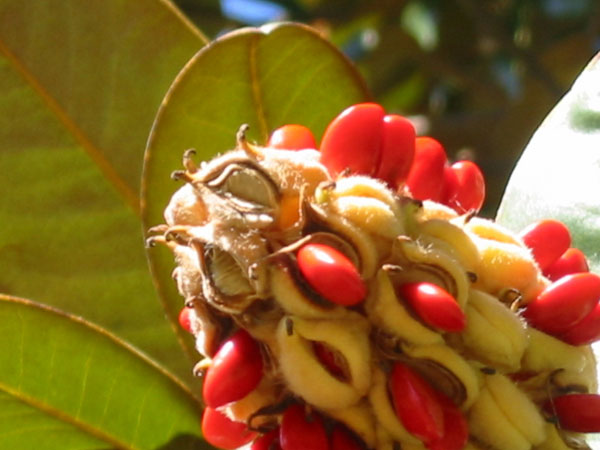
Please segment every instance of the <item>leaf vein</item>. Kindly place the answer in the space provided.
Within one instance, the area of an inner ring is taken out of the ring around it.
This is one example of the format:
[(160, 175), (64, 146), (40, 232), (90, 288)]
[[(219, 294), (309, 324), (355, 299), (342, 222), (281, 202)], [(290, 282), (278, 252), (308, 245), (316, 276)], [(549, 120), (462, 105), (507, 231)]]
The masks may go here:
[(36, 77), (12, 51), (0, 39), (0, 53), (3, 54), (15, 70), (38, 95), (58, 120), (71, 134), (74, 138), (82, 147), (119, 194), (136, 215), (140, 216), (139, 197), (128, 185), (122, 178), (110, 162), (105, 157), (102, 152), (76, 123), (54, 97), (50, 94)]

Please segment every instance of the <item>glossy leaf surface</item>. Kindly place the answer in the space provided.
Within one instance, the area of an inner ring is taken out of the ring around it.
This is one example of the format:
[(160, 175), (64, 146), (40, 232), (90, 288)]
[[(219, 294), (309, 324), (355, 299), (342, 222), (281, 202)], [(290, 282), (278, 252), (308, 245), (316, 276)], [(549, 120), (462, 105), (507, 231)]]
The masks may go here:
[(189, 58), (204, 45), (204, 39), (169, 2), (158, 0), (109, 0), (94, 2), (71, 0), (28, 1), (0, 0), (0, 129), (2, 180), (0, 204), (0, 292), (33, 299), (82, 316), (108, 329), (147, 352), (180, 376), (191, 379), (188, 360), (164, 314), (148, 271), (139, 216), (139, 183), (145, 143), (156, 111), (173, 78)]
[(61, 449), (85, 449), (102, 448), (147, 449), (176, 444), (179, 449), (196, 449), (207, 448), (199, 439), (200, 410), (187, 389), (154, 362), (110, 333), (83, 320), (32, 302), (14, 297), (0, 296), (0, 402), (2, 409), (0, 424), (0, 448), (16, 450), (36, 448)]

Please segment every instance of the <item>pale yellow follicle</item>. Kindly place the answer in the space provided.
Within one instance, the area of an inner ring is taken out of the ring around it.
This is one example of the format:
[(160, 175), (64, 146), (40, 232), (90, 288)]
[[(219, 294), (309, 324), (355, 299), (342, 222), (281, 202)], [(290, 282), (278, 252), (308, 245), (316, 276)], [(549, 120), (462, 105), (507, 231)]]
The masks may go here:
[[(440, 372), (439, 379), (431, 381), (433, 385), (439, 384), (437, 387), (449, 397), (453, 399), (463, 411), (468, 410), (478, 396), (480, 388), (480, 382), (479, 377), (475, 370), (465, 359), (449, 346), (444, 344), (432, 344), (434, 345), (412, 346), (406, 345), (402, 347), (406, 355), (412, 358), (416, 361), (420, 360), (434, 363), (439, 365), (443, 370), (447, 370), (450, 375), (456, 379), (452, 380), (445, 380), (445, 372)], [(460, 384), (457, 390), (456, 382)]]
[(519, 389), (509, 378), (499, 373), (485, 377), (485, 383), (488, 390), (501, 410), (515, 428), (533, 445), (538, 445), (546, 439), (545, 422), (537, 407), (524, 392)]
[(417, 345), (422, 345), (438, 343), (443, 343), (443, 338), (440, 334), (424, 325), (413, 317), (409, 312), (403, 302), (397, 297), (393, 286), (385, 270), (379, 270), (369, 290), (369, 294), (365, 302), (365, 308), (369, 318), (377, 328), (388, 334), (398, 337), (410, 343)]
[[(279, 363), (282, 375), (289, 389), (309, 403), (321, 409), (339, 409), (354, 405), (367, 394), (371, 383), (371, 355), (367, 322), (356, 312), (354, 317), (343, 321), (327, 320), (311, 320), (288, 316), (282, 319), (277, 331), (277, 342), (280, 350)], [(314, 342), (326, 344), (341, 354), (347, 364), (348, 379), (340, 379), (329, 372), (316, 355), (313, 346)]]
[(572, 346), (558, 339), (540, 331), (534, 328), (528, 328), (527, 330), (529, 341), (521, 363), (523, 371), (539, 372), (552, 371), (559, 369), (571, 371), (578, 373), (586, 367), (587, 359), (585, 351), (580, 347)]
[(362, 229), (370, 233), (392, 239), (403, 234), (404, 230), (402, 221), (387, 204), (375, 198), (355, 196), (345, 196), (332, 199), (329, 204), (332, 210), (351, 221)]
[(408, 432), (397, 416), (395, 412), (389, 396), (386, 375), (378, 368), (373, 368), (373, 383), (369, 395), (369, 399), (376, 417), (379, 423), (392, 438), (404, 444), (421, 444), (420, 440)]
[(363, 400), (357, 404), (346, 408), (323, 411), (327, 414), (326, 415), (342, 423), (346, 426), (362, 439), (368, 448), (375, 448), (377, 443), (376, 428), (376, 421), (369, 404)]
[(363, 197), (376, 199), (386, 204), (398, 218), (401, 214), (397, 196), (380, 180), (367, 176), (355, 175), (357, 176), (343, 177), (336, 180), (331, 190), (330, 194), (331, 198), (349, 197)]
[(525, 436), (517, 429), (512, 424), (502, 411), (487, 388), (483, 388), (480, 392), (479, 396), (469, 411), (468, 416), (468, 424), (470, 434), (482, 442), (497, 450), (530, 450), (532, 446)]
[(477, 246), (481, 257), (481, 261), (477, 275), (477, 280), (474, 286), (492, 294), (496, 294), (507, 288), (515, 289), (523, 294), (523, 301), (528, 301), (531, 295), (535, 293), (535, 287), (538, 283), (539, 270), (528, 249), (514, 244), (485, 239), (473, 235), (473, 241)]
[(525, 324), (517, 315), (495, 297), (475, 289), (471, 289), (466, 311), (467, 323), (465, 330), (461, 333), (460, 338), (469, 352), (484, 362), (511, 372), (519, 371), (521, 360), (528, 342)]

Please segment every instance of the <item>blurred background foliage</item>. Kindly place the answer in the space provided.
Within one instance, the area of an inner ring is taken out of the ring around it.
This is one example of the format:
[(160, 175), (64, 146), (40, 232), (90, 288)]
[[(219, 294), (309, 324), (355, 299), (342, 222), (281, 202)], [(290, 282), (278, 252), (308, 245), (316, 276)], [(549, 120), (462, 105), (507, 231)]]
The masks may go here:
[(444, 144), (451, 159), (473, 159), (482, 167), (488, 182), (488, 197), (483, 214), (493, 217), (513, 166), (537, 126), (600, 47), (600, 2), (595, 0), (354, 0), (176, 0), (177, 4), (210, 39), (236, 28), (278, 20), (300, 21), (316, 27), (357, 64), (377, 102), (382, 103), (388, 111), (414, 117), (420, 134), (432, 135)]

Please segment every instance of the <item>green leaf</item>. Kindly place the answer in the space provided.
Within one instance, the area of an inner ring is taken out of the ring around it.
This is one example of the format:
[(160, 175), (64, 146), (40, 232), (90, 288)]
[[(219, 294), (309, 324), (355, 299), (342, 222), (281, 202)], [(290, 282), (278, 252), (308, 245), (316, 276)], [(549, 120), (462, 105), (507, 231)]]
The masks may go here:
[(85, 317), (118, 334), (153, 356), (182, 377), (190, 376), (190, 364), (164, 315), (147, 267), (139, 216), (139, 184), (146, 139), (157, 109), (173, 78), (189, 58), (204, 45), (204, 39), (167, 0), (108, 0), (88, 2), (73, 0), (24, 1), (0, 0), (0, 132), (3, 193), (0, 198), (0, 292), (33, 299)]
[(600, 83), (600, 53), (589, 64), (575, 82), (570, 90), (545, 120), (533, 136), (511, 176), (497, 216), (497, 221), (516, 231), (541, 218), (553, 218), (563, 221), (571, 230), (574, 246), (581, 249), (587, 255), (592, 271), (600, 272)]
[(191, 449), (210, 448), (199, 439), (200, 409), (188, 390), (152, 361), (110, 333), (84, 320), (23, 299), (0, 295), (0, 448), (15, 450), (39, 448), (52, 449), (149, 449), (166, 448)]
[[(158, 114), (149, 140), (144, 169), (143, 188), (143, 222), (149, 227), (163, 222), (162, 213), (170, 197), (179, 186), (168, 179), (171, 172), (181, 168), (181, 158), (185, 149), (195, 148), (200, 159), (208, 159), (235, 146), (235, 134), (243, 123), (250, 124), (249, 139), (264, 145), (273, 130), (285, 124), (298, 123), (309, 127), (318, 139), (331, 119), (347, 106), (366, 100), (369, 96), (361, 78), (346, 58), (329, 43), (308, 27), (295, 24), (276, 24), (257, 29), (253, 28), (240, 30), (222, 37), (200, 51), (179, 75), (172, 86)], [(173, 257), (165, 248), (155, 248), (149, 252), (155, 278), (162, 294), (172, 308), (171, 317), (175, 317), (183, 302), (176, 292), (170, 275), (173, 265)]]

